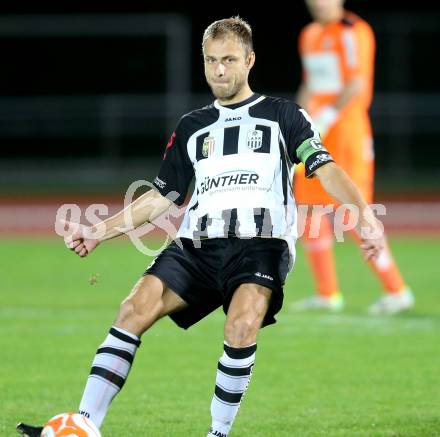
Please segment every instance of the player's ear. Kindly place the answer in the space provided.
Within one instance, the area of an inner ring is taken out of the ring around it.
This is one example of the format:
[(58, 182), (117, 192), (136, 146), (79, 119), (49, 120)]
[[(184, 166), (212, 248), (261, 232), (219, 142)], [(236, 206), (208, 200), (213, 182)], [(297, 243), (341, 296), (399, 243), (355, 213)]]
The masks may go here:
[(246, 61), (246, 65), (250, 71), (251, 67), (252, 68), (255, 63), (256, 56), (254, 51), (252, 51), (247, 55)]

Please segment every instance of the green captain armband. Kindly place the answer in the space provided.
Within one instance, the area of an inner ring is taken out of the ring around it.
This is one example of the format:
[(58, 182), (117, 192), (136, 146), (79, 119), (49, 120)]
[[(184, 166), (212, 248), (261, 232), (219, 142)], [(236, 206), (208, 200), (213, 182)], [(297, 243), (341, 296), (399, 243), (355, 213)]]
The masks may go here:
[(332, 157), (322, 144), (319, 139), (313, 138), (308, 138), (298, 147), (296, 152), (299, 159), (304, 163), (305, 167), (305, 177), (312, 177), (316, 169), (329, 162), (333, 162)]

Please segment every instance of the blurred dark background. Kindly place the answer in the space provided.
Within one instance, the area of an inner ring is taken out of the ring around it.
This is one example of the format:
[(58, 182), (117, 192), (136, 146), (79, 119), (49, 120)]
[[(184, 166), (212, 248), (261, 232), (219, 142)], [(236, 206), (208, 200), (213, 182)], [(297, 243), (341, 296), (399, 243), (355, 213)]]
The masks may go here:
[[(302, 73), (296, 46), (299, 30), (311, 20), (302, 1), (273, 8), (226, 6), (208, 3), (204, 11), (194, 3), (187, 2), (177, 7), (144, 4), (117, 6), (39, 5), (26, 7), (12, 4), (0, 6), (0, 46), (2, 59), (0, 71), (0, 194), (81, 192), (90, 193), (120, 193), (134, 179), (154, 177), (165, 144), (176, 122), (183, 113), (209, 103), (212, 99), (204, 79), (201, 52), (201, 38), (204, 28), (214, 20), (238, 14), (250, 22), (253, 28), (257, 62), (251, 74), (251, 85), (256, 92), (293, 98)], [(440, 34), (440, 5), (425, 2), (422, 9), (415, 2), (410, 5), (392, 1), (346, 1), (346, 7), (360, 15), (372, 25), (377, 39), (375, 95), (371, 112), (375, 136), (377, 193), (440, 193), (439, 163), (440, 157), (440, 91), (437, 46)]]

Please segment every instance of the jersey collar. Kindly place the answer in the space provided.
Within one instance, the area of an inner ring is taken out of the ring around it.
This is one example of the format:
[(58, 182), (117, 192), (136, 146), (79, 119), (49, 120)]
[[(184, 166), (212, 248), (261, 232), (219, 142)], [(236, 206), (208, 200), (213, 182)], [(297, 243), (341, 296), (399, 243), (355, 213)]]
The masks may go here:
[(222, 110), (226, 109), (233, 110), (240, 108), (252, 106), (265, 98), (261, 95), (257, 93), (253, 93), (251, 96), (244, 100), (240, 102), (234, 104), (228, 105), (221, 105), (216, 99), (214, 102), (214, 106), (218, 109)]

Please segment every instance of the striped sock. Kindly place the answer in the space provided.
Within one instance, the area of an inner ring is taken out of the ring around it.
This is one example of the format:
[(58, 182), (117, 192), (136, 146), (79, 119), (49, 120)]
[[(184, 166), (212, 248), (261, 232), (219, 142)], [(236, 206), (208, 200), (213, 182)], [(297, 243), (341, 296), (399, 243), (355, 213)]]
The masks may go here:
[(231, 427), (239, 408), (243, 395), (247, 388), (249, 383), (255, 358), (256, 344), (251, 345), (243, 348), (236, 348), (230, 347), (225, 341), (224, 348), (224, 352), (219, 361), (216, 379), (215, 393), (213, 397), (211, 405), (212, 425), (209, 436), (227, 437)]
[(122, 389), (131, 367), (137, 348), (140, 346), (141, 342), (137, 336), (119, 328), (112, 327), (104, 342), (100, 346), (96, 353), (79, 408), (80, 414), (90, 418), (97, 427), (101, 426), (110, 404), (115, 395)]

